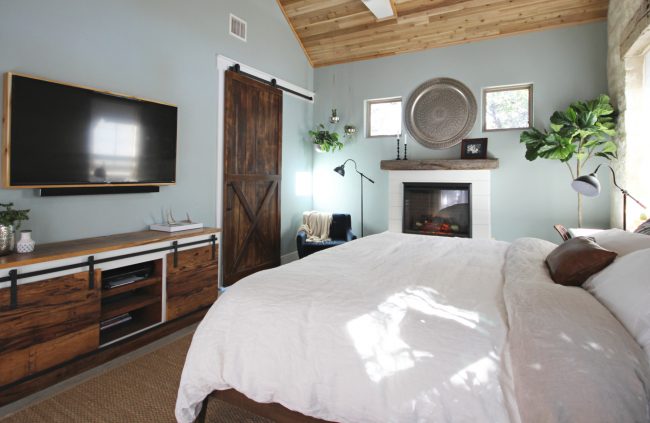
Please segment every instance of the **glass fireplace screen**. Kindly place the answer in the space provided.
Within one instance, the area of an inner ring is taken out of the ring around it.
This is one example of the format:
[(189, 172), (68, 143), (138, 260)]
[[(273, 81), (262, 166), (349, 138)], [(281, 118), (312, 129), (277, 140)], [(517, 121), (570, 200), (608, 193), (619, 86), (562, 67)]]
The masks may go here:
[(465, 183), (404, 183), (403, 224), (403, 232), (406, 233), (456, 237), (471, 237), (471, 184)]

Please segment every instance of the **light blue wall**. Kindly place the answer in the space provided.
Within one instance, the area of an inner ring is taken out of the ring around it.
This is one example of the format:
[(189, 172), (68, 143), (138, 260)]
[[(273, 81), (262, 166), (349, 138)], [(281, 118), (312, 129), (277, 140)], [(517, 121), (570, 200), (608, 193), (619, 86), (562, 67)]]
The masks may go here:
[[(22, 72), (173, 103), (179, 105), (179, 144), (178, 183), (155, 194), (52, 198), (38, 198), (33, 190), (0, 190), (0, 201), (14, 201), (18, 207), (32, 208), (31, 220), (26, 226), (34, 230), (36, 241), (45, 242), (139, 230), (160, 217), (161, 209), (171, 207), (181, 216), (186, 209), (197, 220), (214, 226), (216, 213), (217, 139), (217, 89), (216, 54), (222, 54), (317, 92), (314, 114), (309, 104), (285, 95), (283, 129), (282, 254), (295, 250), (294, 236), (302, 211), (312, 208), (352, 212), (355, 229), (359, 233), (358, 181), (351, 177), (341, 178), (330, 170), (350, 156), (378, 183), (366, 186), (366, 233), (380, 232), (387, 228), (387, 174), (379, 169), (379, 160), (394, 158), (393, 139), (366, 140), (361, 134), (340, 154), (314, 154), (305, 137), (309, 124), (325, 121), (332, 107), (337, 107), (344, 123), (356, 124), (363, 134), (363, 99), (407, 95), (426, 79), (443, 76), (459, 79), (468, 85), (480, 101), (480, 89), (486, 86), (527, 82), (535, 83), (535, 124), (545, 124), (551, 112), (578, 98), (589, 98), (606, 91), (605, 63), (606, 27), (601, 23), (524, 35), (312, 70), (275, 2), (250, 0), (213, 1), (209, 0), (113, 0), (109, 4), (99, 0), (0, 0), (0, 72)], [(568, 185), (568, 172), (561, 164), (548, 161), (526, 162), (516, 132), (488, 133), (490, 154), (501, 159), (501, 168), (493, 173), (493, 235), (502, 240), (525, 235), (556, 239), (550, 225), (558, 222), (575, 226), (575, 198)], [(609, 220), (608, 181), (604, 180), (604, 196), (585, 200), (586, 225), (605, 226)], [(249, 22), (248, 43), (243, 43), (227, 35), (228, 13), (234, 13)], [(411, 141), (409, 148), (410, 158), (459, 157), (459, 147), (441, 151), (428, 150)], [(296, 196), (296, 174), (310, 170), (314, 167), (314, 198)], [(482, 136), (479, 119), (470, 136)]]
[[(215, 225), (216, 205), (217, 151), (217, 84), (216, 55), (222, 54), (308, 89), (313, 86), (313, 72), (275, 1), (243, 0), (47, 0), (0, 0), (0, 72), (16, 71), (172, 103), (179, 106), (179, 142), (177, 186), (162, 188), (160, 193), (150, 194), (52, 198), (38, 198), (33, 190), (0, 190), (0, 201), (14, 201), (17, 206), (31, 209), (31, 220), (26, 226), (34, 230), (34, 237), (39, 242), (54, 241), (140, 230), (160, 216), (162, 208), (173, 208), (180, 217), (188, 210), (193, 218), (211, 226)], [(299, 198), (294, 195), (295, 171), (311, 169), (311, 150), (301, 137), (312, 118), (312, 106), (285, 95), (284, 132), (283, 152), (294, 154), (298, 161), (285, 160), (282, 194), (283, 254), (296, 249), (292, 242), (297, 220), (302, 211), (311, 207), (311, 198)], [(244, 43), (228, 35), (228, 13), (233, 13), (248, 22), (248, 42)]]
[[(321, 68), (315, 71), (316, 106), (314, 112), (314, 124), (326, 121), (331, 108), (337, 108), (343, 122), (358, 126), (360, 135), (340, 152), (332, 154), (314, 154), (314, 209), (352, 213), (355, 233), (360, 233), (359, 218), (359, 183), (357, 175), (349, 175), (343, 179), (331, 170), (348, 158), (356, 159), (360, 169), (376, 181), (376, 185), (365, 183), (365, 234), (385, 231), (388, 225), (387, 172), (380, 170), (380, 160), (395, 158), (395, 142), (394, 138), (364, 139), (364, 99), (402, 96), (405, 100), (411, 91), (424, 81), (438, 77), (451, 77), (464, 82), (472, 91), (480, 104), (482, 87), (534, 82), (534, 125), (546, 125), (553, 111), (564, 108), (577, 99), (589, 99), (607, 91), (606, 66), (607, 36), (605, 23), (597, 23), (574, 27), (527, 34), (391, 57)], [(487, 136), (490, 156), (500, 158), (500, 168), (492, 172), (492, 234), (496, 239), (511, 240), (525, 235), (559, 241), (551, 226), (557, 222), (569, 226), (577, 226), (577, 201), (570, 185), (570, 175), (565, 165), (555, 161), (539, 160), (531, 163), (524, 159), (525, 148), (519, 144), (519, 131), (482, 133), (480, 116), (468, 137)], [(598, 198), (585, 200), (585, 226), (606, 227), (609, 222), (609, 181), (603, 177), (603, 194)], [(409, 158), (460, 158), (460, 146), (445, 150), (430, 150), (411, 140), (408, 148)]]
[(311, 177), (313, 157), (314, 151), (306, 136), (310, 128), (312, 119), (313, 105), (285, 94), (284, 98), (283, 121), (282, 178), (281, 195), (282, 213), (281, 217), (282, 247), (282, 253), (286, 254), (296, 250), (296, 232), (302, 221), (302, 211), (312, 210), (312, 197), (310, 192), (300, 192), (296, 190), (297, 180)]

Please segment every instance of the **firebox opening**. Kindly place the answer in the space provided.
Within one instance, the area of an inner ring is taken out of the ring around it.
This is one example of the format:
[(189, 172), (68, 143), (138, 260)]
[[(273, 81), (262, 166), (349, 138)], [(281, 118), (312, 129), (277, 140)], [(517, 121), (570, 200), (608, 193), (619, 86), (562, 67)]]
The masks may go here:
[(405, 233), (441, 236), (471, 238), (471, 184), (467, 183), (404, 183), (403, 225), (401, 230)]

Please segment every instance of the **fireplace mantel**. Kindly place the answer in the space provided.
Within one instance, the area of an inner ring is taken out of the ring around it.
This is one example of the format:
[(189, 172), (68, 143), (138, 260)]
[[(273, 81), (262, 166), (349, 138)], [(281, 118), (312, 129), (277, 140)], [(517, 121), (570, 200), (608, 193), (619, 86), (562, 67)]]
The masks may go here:
[(486, 170), (497, 169), (499, 166), (499, 159), (473, 159), (469, 160), (457, 159), (426, 159), (422, 160), (381, 160), (381, 170), (405, 171), (406, 170)]

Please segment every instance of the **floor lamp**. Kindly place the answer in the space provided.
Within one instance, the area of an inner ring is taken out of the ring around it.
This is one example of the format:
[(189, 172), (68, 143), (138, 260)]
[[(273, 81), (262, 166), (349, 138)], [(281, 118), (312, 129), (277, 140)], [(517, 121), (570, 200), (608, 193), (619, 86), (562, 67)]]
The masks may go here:
[[(590, 197), (594, 197), (599, 195), (601, 188), (600, 183), (596, 176), (597, 173), (602, 164), (599, 164), (592, 174), (577, 177), (571, 184), (574, 190), (581, 194)], [(612, 167), (608, 165), (606, 165), (611, 171), (614, 185), (623, 195), (623, 230), (627, 229), (626, 219), (627, 221), (627, 196), (644, 209), (646, 208), (641, 202), (628, 193), (629, 192), (618, 185), (616, 179), (616, 175)]]
[(354, 164), (356, 172), (360, 175), (361, 187), (361, 237), (365, 236), (364, 235), (364, 231), (363, 216), (364, 216), (363, 209), (363, 186), (364, 178), (374, 184), (375, 182), (364, 174), (358, 170), (356, 161), (352, 159), (347, 159), (343, 164), (335, 168), (334, 171), (344, 177), (345, 175), (345, 165), (350, 161)]

